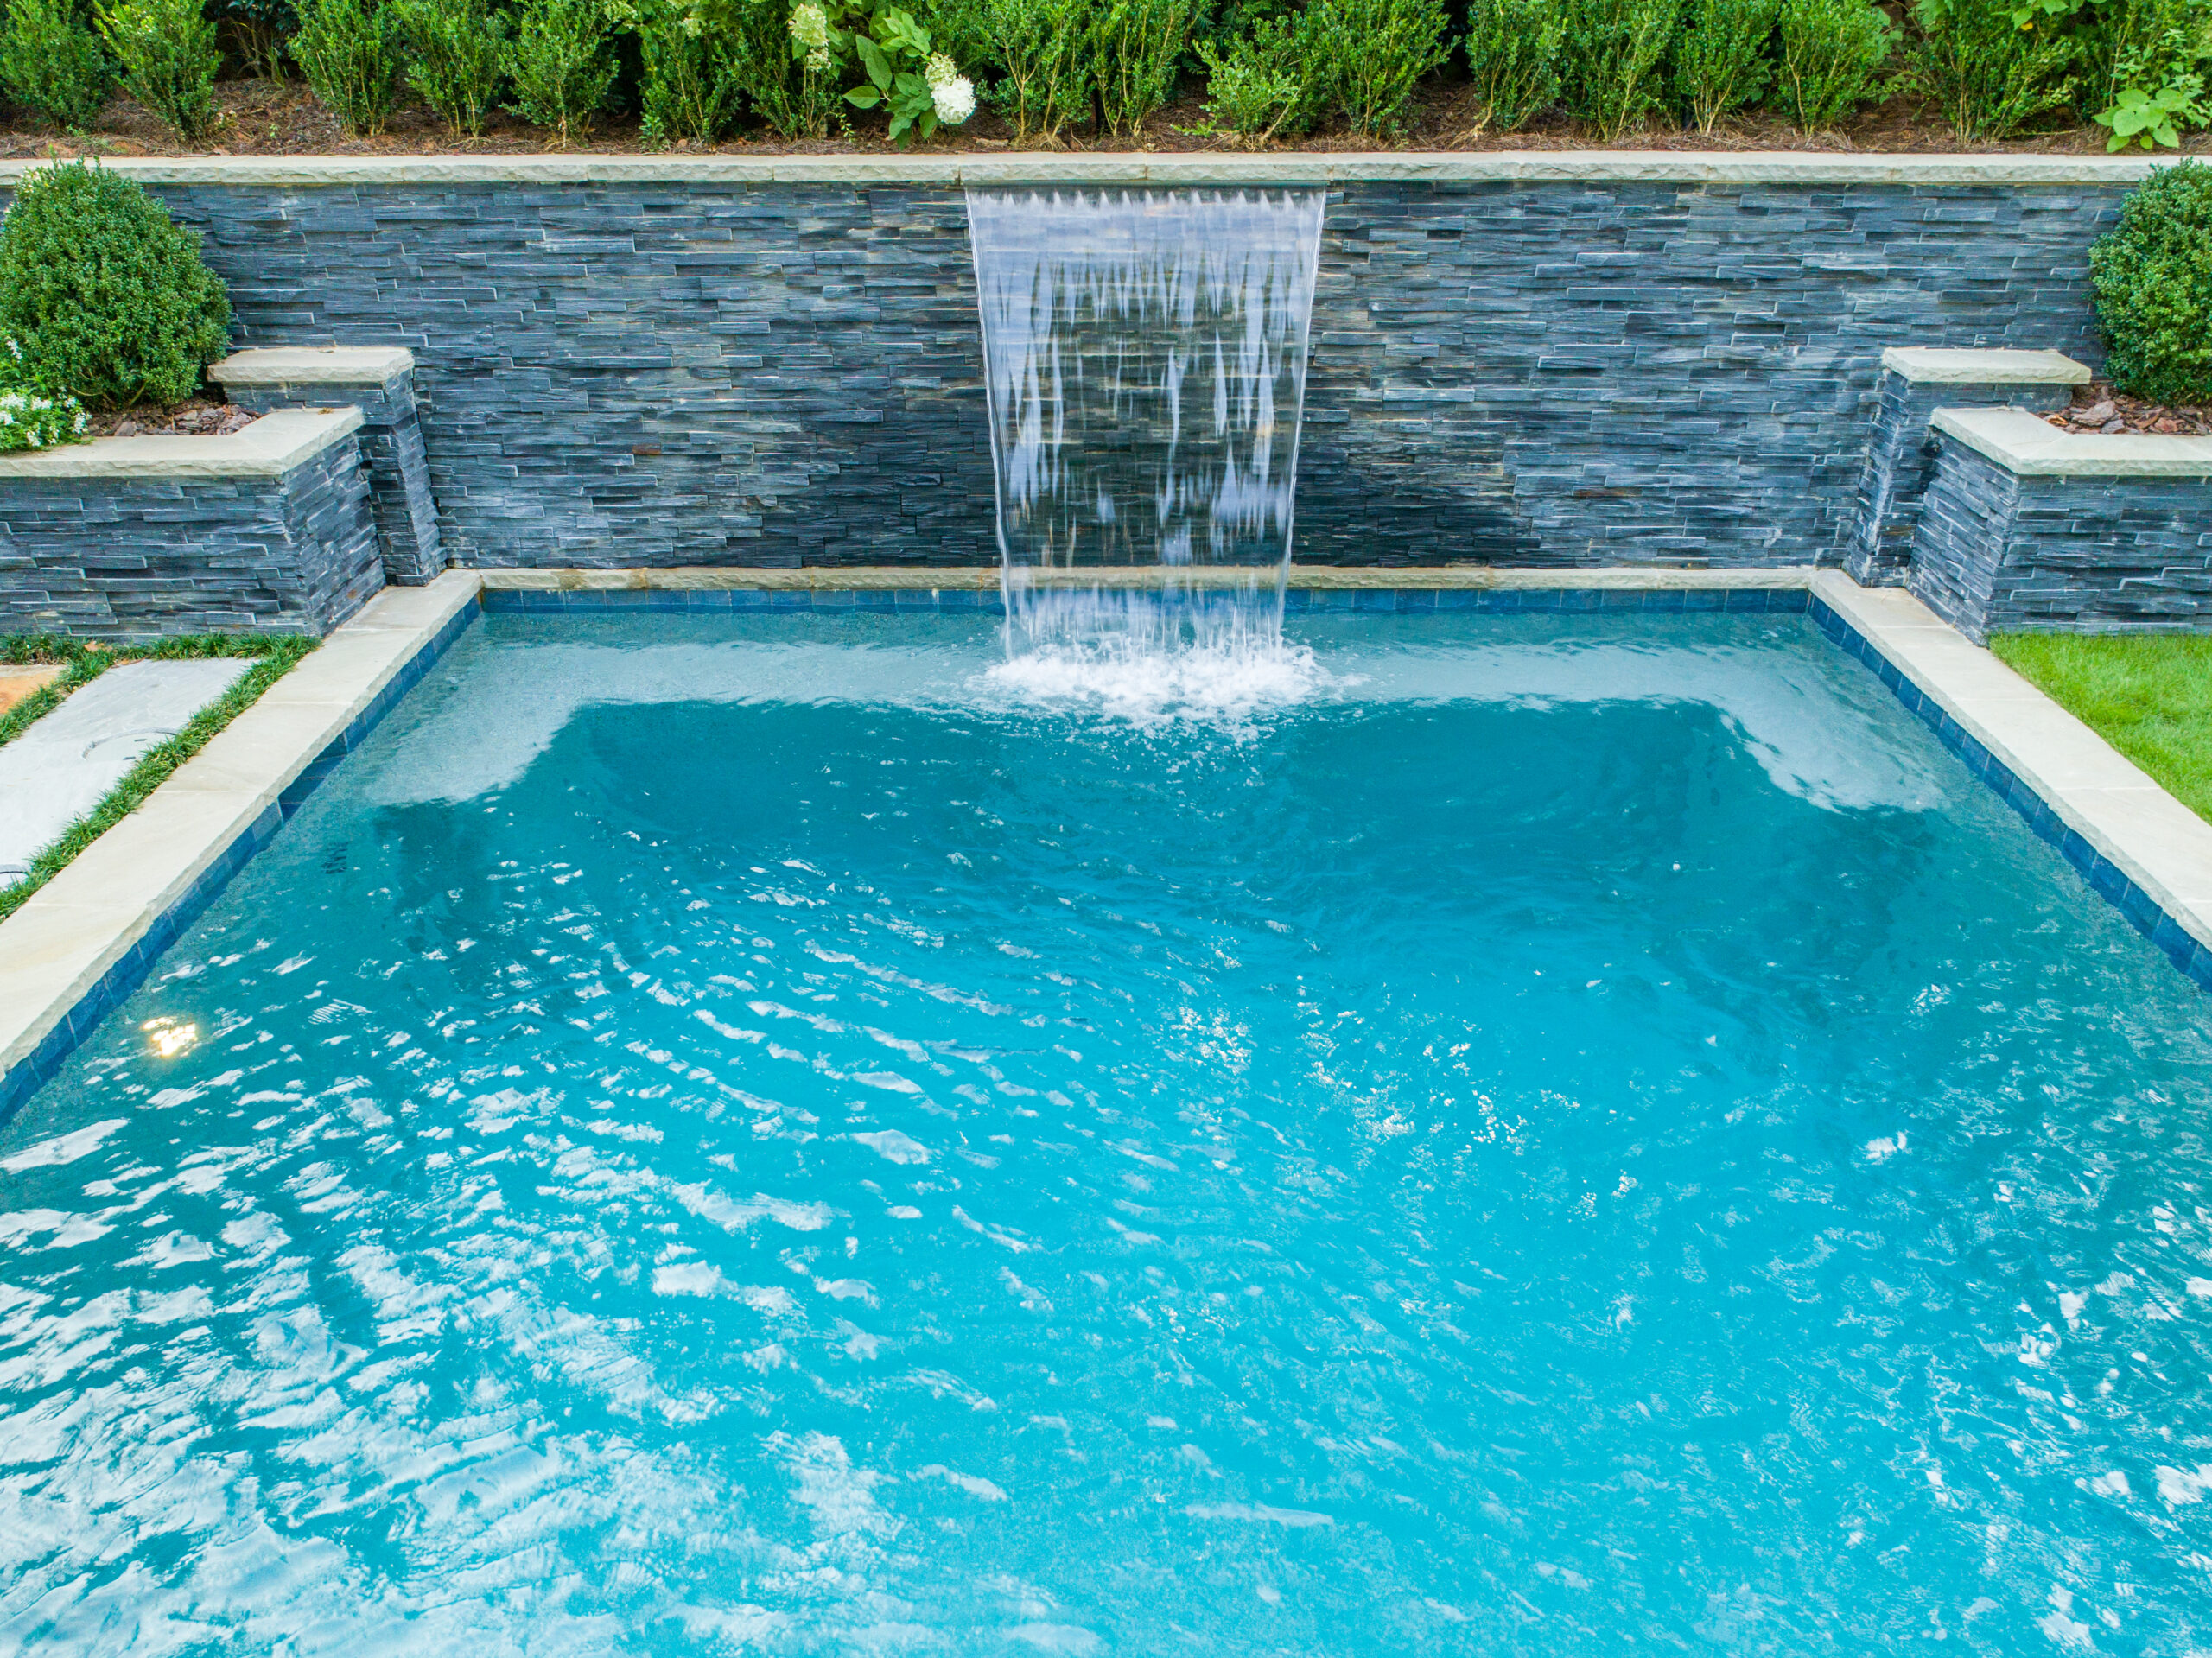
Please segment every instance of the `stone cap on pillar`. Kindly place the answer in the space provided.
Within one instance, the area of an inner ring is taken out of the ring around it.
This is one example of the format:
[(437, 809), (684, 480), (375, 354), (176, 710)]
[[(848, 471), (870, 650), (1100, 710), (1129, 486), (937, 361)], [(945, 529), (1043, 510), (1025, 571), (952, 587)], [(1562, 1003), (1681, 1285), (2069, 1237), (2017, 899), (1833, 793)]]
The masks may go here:
[(2212, 479), (2212, 437), (2132, 434), (2078, 434), (2061, 430), (2034, 415), (2015, 409), (1944, 409), (1933, 411), (1931, 428), (2021, 476)]
[(1884, 350), (1881, 365), (1910, 383), (1989, 385), (2009, 384), (2086, 384), (2093, 379), (2091, 369), (2059, 352), (1998, 349), (1954, 349), (1892, 347)]
[(292, 409), (263, 416), (228, 436), (151, 435), (107, 438), (0, 454), (0, 481), (29, 479), (79, 480), (280, 478), (360, 428), (364, 421), (359, 408)]
[(210, 366), (207, 372), (208, 379), (227, 387), (334, 384), (383, 385), (413, 372), (414, 358), (406, 347), (324, 347), (256, 348), (238, 352)]

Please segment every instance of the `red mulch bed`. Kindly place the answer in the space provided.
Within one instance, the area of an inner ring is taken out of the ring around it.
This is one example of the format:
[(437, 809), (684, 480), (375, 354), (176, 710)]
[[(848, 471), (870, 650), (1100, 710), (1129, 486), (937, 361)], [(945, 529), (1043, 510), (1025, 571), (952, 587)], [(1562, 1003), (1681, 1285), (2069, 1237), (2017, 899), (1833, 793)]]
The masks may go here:
[(170, 407), (151, 406), (92, 416), (88, 437), (146, 435), (228, 435), (251, 423), (257, 416), (242, 408), (201, 397)]
[(2075, 388), (2071, 407), (2046, 416), (2048, 422), (2068, 431), (2080, 433), (2212, 435), (2212, 407), (2196, 405), (2163, 405), (2117, 392), (2109, 384), (2100, 382)]

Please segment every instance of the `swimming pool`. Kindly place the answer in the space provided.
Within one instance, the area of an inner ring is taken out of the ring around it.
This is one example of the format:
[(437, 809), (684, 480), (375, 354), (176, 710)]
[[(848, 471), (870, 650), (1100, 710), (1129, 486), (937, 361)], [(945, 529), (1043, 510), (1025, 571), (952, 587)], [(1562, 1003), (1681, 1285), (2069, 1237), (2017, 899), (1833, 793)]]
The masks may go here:
[(0, 1137), (5, 1558), (0, 1632), (54, 1650), (1590, 1652), (1630, 1647), (1853, 1653), (1940, 1637), (1994, 1652), (2069, 1645), (2178, 1654), (2211, 1640), (2204, 1109), (2212, 1063), (2202, 995), (1865, 673), (1796, 617), (1306, 618), (1291, 627), (1313, 655), (1267, 684), (1113, 685), (1109, 708), (1005, 677), (987, 617), (491, 618), (474, 627)]

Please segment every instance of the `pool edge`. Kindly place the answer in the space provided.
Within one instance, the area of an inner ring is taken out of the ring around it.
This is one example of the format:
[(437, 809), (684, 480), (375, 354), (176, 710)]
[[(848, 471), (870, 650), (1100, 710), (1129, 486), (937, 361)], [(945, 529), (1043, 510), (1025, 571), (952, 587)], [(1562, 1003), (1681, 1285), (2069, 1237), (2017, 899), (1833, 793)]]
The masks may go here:
[(1984, 783), (2200, 988), (2212, 994), (2212, 828), (2095, 733), (1983, 647), (1974, 644), (1902, 588), (1860, 587), (1840, 571), (1821, 571), (1811, 583), (1810, 618), (1830, 640), (1866, 665)]
[(422, 588), (387, 588), (175, 772), (149, 797), (0, 924), (0, 1123), (4, 1123), (146, 976), (154, 963), (480, 613), (480, 579), (474, 571), (452, 571)]

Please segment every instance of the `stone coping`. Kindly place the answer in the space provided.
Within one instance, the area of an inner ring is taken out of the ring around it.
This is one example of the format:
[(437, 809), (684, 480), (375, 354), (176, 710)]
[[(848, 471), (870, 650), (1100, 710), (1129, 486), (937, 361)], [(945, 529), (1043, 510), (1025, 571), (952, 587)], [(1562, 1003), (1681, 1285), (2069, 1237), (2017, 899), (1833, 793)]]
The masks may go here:
[(309, 765), (342, 736), (407, 664), (477, 596), (480, 584), (472, 574), (454, 572), (421, 588), (385, 589), (166, 779), (141, 806), (83, 852), (0, 924), (0, 1100), (10, 1071), (28, 1060), (243, 837), (250, 835)]
[(2017, 409), (1937, 409), (1930, 417), (1931, 427), (2021, 476), (2212, 478), (2212, 437), (2126, 434), (2078, 434), (2060, 430), (2035, 415)]
[(1862, 588), (1840, 572), (1821, 570), (1811, 590), (2005, 767), (2206, 950), (2212, 953), (2212, 827), (2090, 729), (1984, 648), (1974, 645), (1903, 588)]
[(224, 436), (148, 435), (104, 438), (84, 443), (0, 455), (0, 481), (18, 479), (67, 480), (153, 478), (207, 479), (280, 478), (359, 429), (363, 420), (359, 408), (348, 408), (284, 410), (258, 418), (236, 433)]
[[(1103, 152), (927, 153), (910, 156), (540, 156), (121, 157), (102, 164), (146, 183), (232, 186), (543, 185), (660, 182), (738, 187), (841, 184), (954, 188), (1021, 184), (1306, 186), (1364, 182), (1644, 182), (1733, 185), (2125, 185), (2139, 181), (2166, 160), (2138, 156), (1891, 155), (1785, 151), (1771, 152), (1511, 150), (1480, 152), (1290, 152), (1279, 154)], [(0, 187), (12, 187), (37, 161), (0, 162)]]
[(412, 352), (404, 347), (327, 347), (255, 348), (238, 352), (212, 365), (207, 372), (207, 379), (224, 386), (269, 386), (331, 384), (382, 385), (411, 372), (415, 365)]
[[(942, 567), (812, 567), (799, 569), (742, 569), (715, 567), (607, 569), (485, 569), (476, 573), (486, 591), (708, 591), (739, 589), (880, 590), (997, 589), (1000, 569), (995, 564)], [(1816, 573), (1812, 566), (1764, 569), (1684, 569), (1649, 567), (1569, 568), (1463, 566), (1385, 568), (1293, 565), (1287, 583), (1293, 588), (1427, 590), (1467, 589), (1656, 589), (1743, 590), (1805, 588)], [(1061, 585), (1160, 585), (1156, 569), (1100, 566), (1058, 574)]]
[(1882, 367), (1914, 384), (2086, 384), (2093, 379), (2092, 371), (2086, 365), (2055, 350), (1952, 349), (1894, 347), (1883, 351)]

